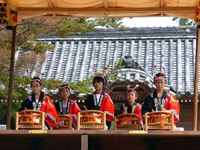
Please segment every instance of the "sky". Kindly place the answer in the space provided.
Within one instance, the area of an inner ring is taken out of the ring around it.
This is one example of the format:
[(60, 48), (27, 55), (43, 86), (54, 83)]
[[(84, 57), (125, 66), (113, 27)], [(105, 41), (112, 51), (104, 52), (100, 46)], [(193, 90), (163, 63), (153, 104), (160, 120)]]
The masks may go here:
[(125, 18), (121, 21), (123, 21), (123, 25), (130, 27), (167, 27), (178, 26), (178, 23), (176, 21), (172, 21), (173, 17), (136, 17), (131, 19), (129, 18)]

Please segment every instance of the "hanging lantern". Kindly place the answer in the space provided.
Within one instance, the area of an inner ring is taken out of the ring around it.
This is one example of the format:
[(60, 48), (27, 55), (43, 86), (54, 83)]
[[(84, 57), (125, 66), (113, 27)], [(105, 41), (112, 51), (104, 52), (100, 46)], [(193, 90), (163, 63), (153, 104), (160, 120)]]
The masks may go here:
[(196, 25), (200, 25), (200, 7), (199, 5), (196, 9), (196, 13), (195, 11), (196, 15), (196, 18), (194, 19), (196, 24)]
[(17, 12), (12, 10), (10, 10), (9, 15), (8, 22), (7, 23), (7, 27), (13, 27), (17, 25)]
[(12, 27), (16, 26), (17, 22), (17, 12), (10, 9), (10, 8), (6, 3), (2, 2), (0, 2), (0, 25), (2, 25), (6, 26), (7, 29), (12, 29)]
[(0, 24), (2, 25), (6, 25), (8, 21), (8, 8), (6, 3), (0, 3)]

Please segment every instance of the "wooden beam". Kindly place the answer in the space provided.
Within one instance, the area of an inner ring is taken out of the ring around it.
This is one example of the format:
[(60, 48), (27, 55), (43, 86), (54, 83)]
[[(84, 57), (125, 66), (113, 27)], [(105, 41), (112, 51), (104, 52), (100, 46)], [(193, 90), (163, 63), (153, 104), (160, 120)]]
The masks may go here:
[(51, 8), (55, 7), (54, 6), (51, 0), (47, 0), (48, 4), (49, 7)]
[(187, 7), (181, 8), (177, 7), (165, 8), (156, 8), (158, 7), (150, 8), (104, 8), (79, 8), (81, 9), (75, 8), (23, 8), (19, 7), (21, 8), (17, 8), (19, 14), (25, 14), (32, 13), (36, 15), (40, 15), (41, 14), (47, 16), (56, 16), (81, 17), (131, 17), (154, 16), (162, 16), (160, 15), (167, 16), (166, 13), (177, 14), (194, 14), (195, 16), (195, 7)]
[[(163, 8), (164, 6), (164, 0), (160, 0), (160, 8)], [(163, 16), (163, 12), (161, 12), (161, 16)]]
[(49, 8), (43, 7), (45, 8), (39, 7), (41, 8), (25, 7), (18, 7), (17, 10), (19, 12), (43, 12), (48, 13), (55, 12), (63, 12), (76, 13), (80, 12), (85, 13), (89, 12), (87, 13), (97, 12), (95, 13), (102, 12), (109, 13), (113, 12), (124, 13), (173, 13), (186, 13), (190, 12), (191, 13), (195, 13), (195, 11), (196, 7), (165, 7), (161, 8), (159, 7), (141, 8)]
[(200, 25), (197, 25), (196, 38), (196, 51), (195, 66), (195, 71), (194, 86), (194, 102), (193, 117), (193, 130), (196, 131), (198, 130), (198, 89), (199, 81), (198, 83), (199, 79), (199, 67), (200, 59), (199, 61), (200, 53), (200, 41), (199, 43), (200, 37)]
[(108, 0), (103, 0), (104, 5), (104, 9), (105, 7), (107, 10), (108, 6)]

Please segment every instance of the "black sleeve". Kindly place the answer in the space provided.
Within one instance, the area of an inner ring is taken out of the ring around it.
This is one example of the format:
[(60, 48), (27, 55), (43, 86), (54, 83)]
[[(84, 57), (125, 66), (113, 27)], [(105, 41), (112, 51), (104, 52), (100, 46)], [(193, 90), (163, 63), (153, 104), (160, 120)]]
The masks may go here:
[(123, 114), (124, 112), (124, 110), (123, 103), (120, 107), (120, 109), (119, 114)]
[(54, 105), (56, 109), (58, 114), (60, 114), (60, 109), (59, 102), (55, 102), (54, 100)]
[(93, 95), (88, 95), (86, 99), (84, 104), (85, 106), (88, 110), (93, 109), (92, 106)]
[(145, 113), (150, 112), (151, 112), (150, 103), (149, 105), (150, 99), (150, 98), (148, 95), (145, 99), (143, 104), (142, 105), (142, 116), (146, 115), (145, 114)]

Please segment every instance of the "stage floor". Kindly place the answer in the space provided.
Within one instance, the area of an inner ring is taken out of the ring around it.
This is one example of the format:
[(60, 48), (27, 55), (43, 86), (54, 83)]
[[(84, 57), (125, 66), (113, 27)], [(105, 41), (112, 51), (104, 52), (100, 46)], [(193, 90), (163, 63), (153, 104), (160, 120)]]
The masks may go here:
[(83, 130), (78, 131), (76, 130), (62, 130), (44, 131), (22, 130), (18, 131), (14, 130), (7, 130), (5, 131), (0, 131), (0, 150), (19, 150), (17, 149), (23, 150), (27, 149), (36, 150), (61, 150), (65, 149), (70, 150), (85, 150), (89, 149), (100, 150), (104, 150), (108, 149), (109, 150), (113, 149), (118, 150), (122, 150), (136, 149), (143, 150), (166, 149), (170, 150), (175, 149), (200, 149), (200, 131), (195, 132), (193, 131), (149, 131), (148, 133), (144, 132), (129, 130), (113, 130), (109, 131)]

